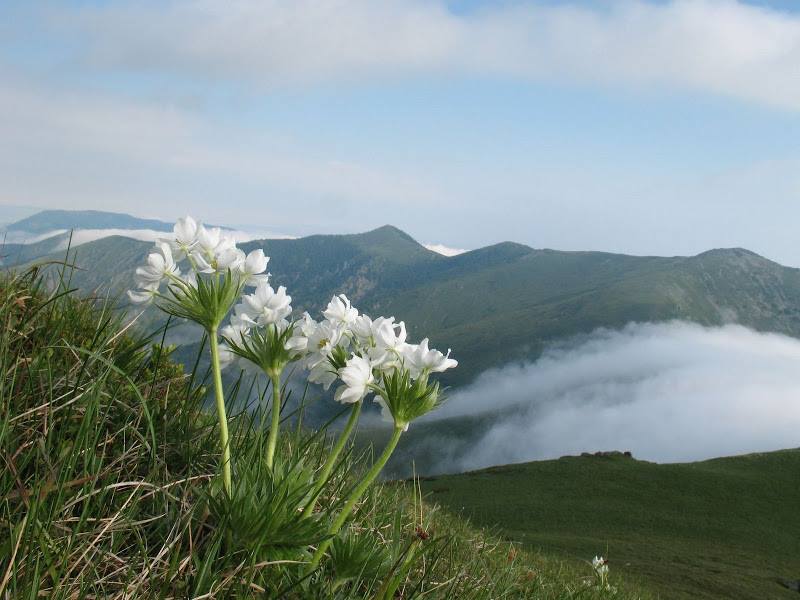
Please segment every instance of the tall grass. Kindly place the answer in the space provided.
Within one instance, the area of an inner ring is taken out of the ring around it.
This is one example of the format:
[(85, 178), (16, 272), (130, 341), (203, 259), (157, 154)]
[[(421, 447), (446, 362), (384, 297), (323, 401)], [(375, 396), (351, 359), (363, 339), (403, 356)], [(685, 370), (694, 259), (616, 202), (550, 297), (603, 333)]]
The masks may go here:
[[(69, 286), (68, 269), (62, 269), (56, 285), (45, 287), (36, 269), (0, 277), (0, 598), (409, 598), (584, 598), (633, 596), (596, 587), (589, 567), (582, 572), (519, 550), (425, 504), (412, 483), (393, 483), (368, 487), (334, 538), (327, 533), (363, 473), (368, 471), (373, 458), (345, 445), (333, 466), (325, 464), (330, 452), (327, 434), (291, 428), (282, 437), (272, 465), (266, 463), (269, 440), (261, 424), (266, 405), (229, 415), (232, 489), (225, 494), (219, 476), (219, 441), (216, 418), (203, 409), (210, 373), (200, 371), (199, 360), (186, 371), (170, 360), (171, 349), (163, 345), (166, 328), (143, 334), (106, 300), (77, 298)], [(249, 383), (242, 378), (226, 390), (229, 411)], [(317, 548), (330, 544), (327, 560), (311, 572), (308, 567)], [(286, 399), (282, 390), (272, 390), (278, 403)], [(313, 497), (315, 509), (302, 513)]]

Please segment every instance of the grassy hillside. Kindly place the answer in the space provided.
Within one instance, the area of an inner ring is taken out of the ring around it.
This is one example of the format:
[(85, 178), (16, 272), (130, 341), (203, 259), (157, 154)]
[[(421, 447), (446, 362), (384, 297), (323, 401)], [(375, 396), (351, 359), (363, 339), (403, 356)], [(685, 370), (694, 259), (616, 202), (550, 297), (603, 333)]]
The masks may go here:
[(536, 359), (547, 341), (589, 332), (599, 327), (618, 327), (632, 321), (658, 321), (678, 318), (710, 325), (733, 321), (758, 329), (800, 335), (800, 270), (786, 268), (744, 250), (719, 250), (688, 258), (635, 257), (591, 252), (563, 252), (525, 249), (503, 245), (453, 257), (446, 268), (400, 293), (373, 298), (380, 312), (400, 314), (420, 330), (433, 332), (438, 343), (451, 345), (468, 373), (516, 360)]
[[(557, 339), (588, 333), (599, 327), (618, 327), (632, 321), (683, 319), (709, 325), (736, 322), (757, 329), (800, 336), (800, 269), (786, 268), (743, 249), (714, 250), (694, 257), (639, 257), (593, 252), (566, 252), (534, 249), (518, 244), (504, 243), (448, 258), (431, 252), (395, 227), (387, 226), (363, 234), (313, 236), (292, 240), (264, 240), (241, 245), (246, 251), (262, 246), (271, 257), (269, 268), (276, 284), (286, 285), (297, 309), (318, 313), (321, 300), (343, 291), (364, 311), (394, 315), (409, 322), (411, 335), (424, 331), (436, 346), (451, 347), (463, 367), (444, 379), (449, 385), (464, 384), (484, 370), (516, 360), (525, 361), (537, 358), (546, 344)], [(98, 288), (119, 293), (129, 286), (135, 266), (143, 261), (152, 244), (119, 237), (110, 237), (76, 247), (73, 260), (82, 270), (75, 273), (72, 281), (85, 292)], [(46, 258), (64, 258), (56, 253)]]
[(590, 566), (526, 552), (454, 516), (421, 504), (412, 485), (402, 483), (373, 486), (357, 507), (348, 527), (336, 538), (330, 557), (309, 577), (302, 576), (321, 527), (337, 512), (342, 495), (370, 460), (347, 451), (310, 517), (301, 521), (293, 508), (303, 478), (319, 469), (327, 448), (318, 434), (286, 428), (274, 471), (262, 471), (264, 436), (247, 413), (230, 419), (236, 501), (226, 502), (219, 485), (216, 421), (202, 409), (204, 378), (201, 372), (186, 374), (169, 359), (170, 350), (121, 330), (121, 319), (101, 301), (80, 299), (61, 290), (46, 292), (31, 275), (0, 279), (0, 483), (0, 598), (227, 598), (334, 599), (390, 597), (389, 583), (402, 598), (538, 598), (549, 600), (617, 598), (624, 600), (649, 597), (629, 588), (612, 572), (613, 592), (597, 587)]
[(611, 567), (632, 578), (640, 578), (645, 586), (667, 598), (745, 599), (794, 598), (798, 596), (776, 583), (779, 578), (800, 580), (800, 488), (797, 484), (800, 471), (800, 449), (682, 464), (653, 464), (619, 456), (582, 456), (492, 468), (460, 475), (424, 479), (421, 485), (429, 500), (449, 508), (455, 514), (467, 516), (479, 525), (498, 525), (505, 538), (522, 542), (527, 548), (577, 559), (599, 551), (609, 556)]

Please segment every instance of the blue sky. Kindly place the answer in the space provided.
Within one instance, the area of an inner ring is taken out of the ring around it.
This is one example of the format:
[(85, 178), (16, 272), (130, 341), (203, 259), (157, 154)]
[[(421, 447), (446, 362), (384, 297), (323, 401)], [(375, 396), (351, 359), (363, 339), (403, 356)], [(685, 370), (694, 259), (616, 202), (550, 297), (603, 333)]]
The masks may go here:
[(442, 2), (434, 0), (244, 0), (222, 3), (209, 0), (169, 0), (161, 2), (4, 2), (0, 8), (0, 190), (0, 204), (117, 210), (169, 219), (188, 212), (207, 220), (289, 235), (360, 231), (391, 222), (423, 241), (467, 249), (509, 239), (540, 247), (605, 250), (641, 254), (688, 254), (719, 246), (745, 246), (787, 264), (800, 265), (800, 70), (800, 17), (793, 3), (720, 0), (585, 2)]

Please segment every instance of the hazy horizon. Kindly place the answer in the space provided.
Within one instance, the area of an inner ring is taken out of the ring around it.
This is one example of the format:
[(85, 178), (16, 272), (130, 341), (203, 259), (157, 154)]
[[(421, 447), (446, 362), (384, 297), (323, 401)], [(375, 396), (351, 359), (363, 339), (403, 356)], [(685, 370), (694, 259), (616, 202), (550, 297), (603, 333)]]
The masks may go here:
[(170, 220), (189, 212), (207, 221), (256, 227), (287, 236), (365, 231), (390, 222), (427, 244), (464, 250), (509, 240), (540, 248), (595, 250), (642, 255), (691, 255), (716, 247), (744, 247), (784, 264), (800, 265), (795, 229), (800, 219), (800, 87), (793, 67), (800, 62), (800, 6), (786, 1), (511, 0), (497, 3), (474, 0), (239, 2), (221, 5), (202, 0), (36, 3), (13, 0), (0, 7), (0, 204), (123, 211)]
[[(156, 241), (165, 238), (166, 232), (149, 229), (128, 229), (116, 228), (102, 229), (86, 228), (75, 230), (69, 241), (72, 247), (107, 237), (117, 235), (141, 241)], [(230, 229), (237, 241), (242, 242), (277, 239), (299, 239), (306, 236), (296, 236), (261, 230), (257, 227), (225, 223), (220, 224)], [(4, 233), (6, 243), (34, 243), (68, 231), (61, 229), (55, 229), (44, 233), (32, 235), (22, 231), (20, 237)], [(419, 240), (408, 231), (404, 231), (427, 249), (445, 256), (453, 256), (481, 248), (454, 248), (438, 243)], [(19, 218), (4, 222), (2, 210), (8, 208), (0, 204), (0, 232), (7, 225), (47, 210), (70, 210), (68, 209), (47, 209), (32, 207), (9, 207), (15, 209), (23, 209)], [(601, 248), (538, 248), (530, 246), (535, 249), (552, 250), (568, 252), (583, 252), (588, 251), (609, 252)], [(117, 213), (144, 219), (160, 219), (155, 215), (140, 215), (129, 213)], [(372, 230), (348, 231), (321, 235), (354, 234), (367, 233)], [(632, 256), (662, 256), (666, 257), (695, 255), (651, 255), (623, 253)], [(707, 248), (697, 254), (718, 249), (732, 249), (741, 247)], [(508, 242), (521, 243), (515, 240), (498, 240), (490, 245)], [(389, 222), (376, 228), (387, 226), (397, 227)], [(800, 268), (800, 264), (793, 265), (784, 263), (784, 265)], [(778, 263), (771, 256), (763, 257)], [(305, 235), (320, 235), (315, 232)], [(748, 247), (743, 249), (752, 251)]]

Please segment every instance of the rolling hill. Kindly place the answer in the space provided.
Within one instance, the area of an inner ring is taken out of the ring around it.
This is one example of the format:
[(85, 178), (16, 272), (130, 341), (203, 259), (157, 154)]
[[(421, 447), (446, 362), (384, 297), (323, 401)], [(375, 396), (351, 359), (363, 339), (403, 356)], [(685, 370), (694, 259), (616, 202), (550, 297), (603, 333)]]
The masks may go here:
[(463, 474), (422, 479), (421, 486), (428, 499), (480, 525), (496, 527), (508, 539), (521, 542), (528, 548), (577, 560), (600, 553), (609, 558), (611, 571), (622, 572), (629, 581), (639, 579), (662, 599), (792, 599), (799, 595), (778, 583), (781, 578), (790, 582), (800, 579), (800, 515), (796, 509), (800, 500), (797, 476), (800, 471), (800, 449), (681, 464), (654, 464), (611, 453), (497, 467)]
[[(297, 239), (265, 240), (241, 244), (245, 250), (263, 246), (271, 258), (269, 268), (276, 284), (286, 285), (297, 309), (317, 313), (334, 293), (345, 292), (364, 312), (394, 315), (408, 322), (411, 336), (428, 335), (436, 346), (452, 348), (461, 365), (446, 381), (452, 386), (469, 382), (482, 371), (513, 361), (534, 360), (549, 342), (590, 332), (599, 327), (617, 328), (631, 321), (658, 321), (681, 319), (708, 325), (736, 322), (758, 330), (800, 336), (800, 270), (785, 267), (743, 249), (718, 249), (691, 257), (643, 257), (594, 252), (568, 252), (536, 249), (507, 242), (447, 258), (426, 249), (407, 234), (389, 225), (366, 233), (350, 235), (318, 235)], [(106, 289), (118, 294), (131, 285), (133, 271), (153, 245), (114, 235), (75, 248), (75, 263), (84, 270), (74, 274), (73, 282), (84, 290)], [(44, 258), (64, 258), (58, 252)]]
[[(395, 227), (387, 226), (361, 234), (312, 236), (291, 240), (266, 240), (242, 244), (243, 249), (266, 248), (274, 283), (287, 286), (297, 309), (317, 313), (333, 293), (345, 292), (363, 312), (394, 315), (409, 322), (411, 336), (429, 335), (434, 345), (452, 348), (461, 365), (445, 383), (462, 386), (493, 366), (536, 359), (549, 342), (589, 333), (599, 327), (617, 328), (629, 322), (682, 319), (708, 325), (736, 322), (754, 329), (800, 337), (800, 270), (780, 265), (744, 249), (717, 249), (690, 257), (643, 257), (594, 252), (566, 252), (534, 248), (507, 242), (446, 258), (429, 250)], [(778, 578), (800, 580), (796, 476), (800, 469), (800, 451), (794, 450), (683, 464), (658, 465), (620, 456), (570, 457), (426, 479), (421, 484), (431, 500), (471, 517), (479, 526), (499, 526), (502, 534), (533, 549), (581, 560), (601, 553), (610, 557), (612, 568), (641, 581), (664, 598), (789, 598), (798, 596), (777, 584)], [(79, 267), (71, 282), (82, 290), (121, 293), (131, 285), (133, 271), (153, 246), (149, 243), (114, 235), (78, 246), (69, 257)], [(488, 414), (420, 424), (409, 432), (397, 454), (399, 464), (413, 448), (415, 460), (425, 461), (424, 439), (432, 436), (469, 434), (477, 428), (486, 428)], [(44, 241), (39, 249), (27, 248), (17, 263), (63, 258), (63, 252), (49, 250)], [(363, 441), (381, 437), (381, 431), (364, 433)]]

